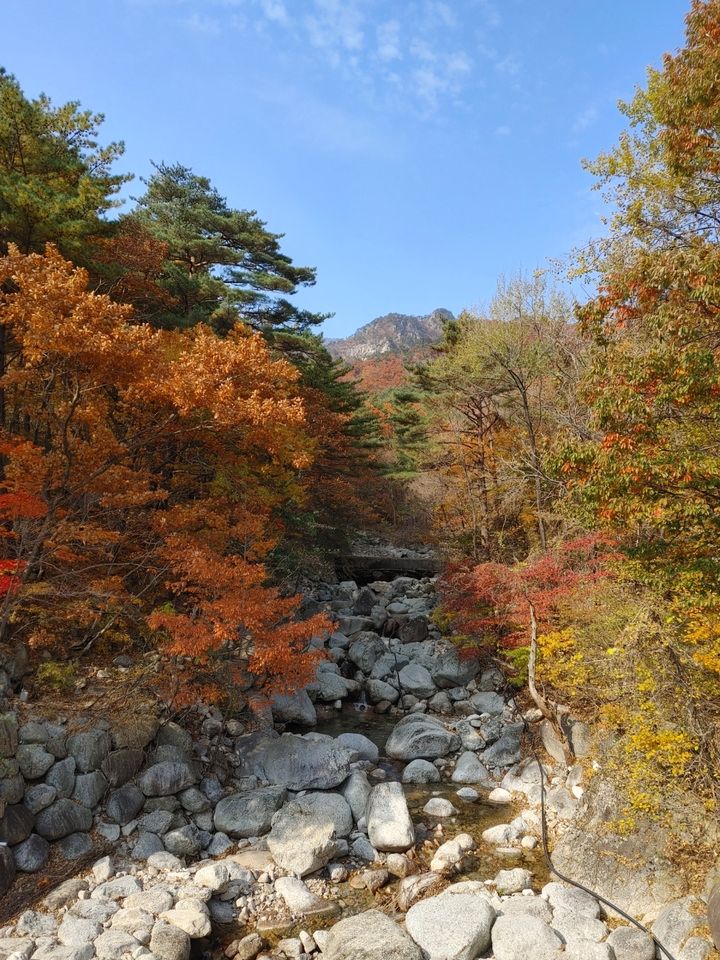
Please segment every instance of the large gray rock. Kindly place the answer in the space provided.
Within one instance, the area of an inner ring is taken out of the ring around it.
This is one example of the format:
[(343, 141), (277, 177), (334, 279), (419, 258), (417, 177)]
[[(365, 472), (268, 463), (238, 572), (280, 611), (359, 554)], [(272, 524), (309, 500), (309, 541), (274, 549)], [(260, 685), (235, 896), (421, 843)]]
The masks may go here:
[(385, 751), (388, 756), (396, 759), (411, 760), (420, 758), (433, 759), (446, 756), (460, 747), (460, 740), (455, 734), (450, 732), (439, 719), (423, 714), (410, 714), (399, 721), (391, 733), (386, 744)]
[(40, 783), (32, 786), (27, 789), (23, 798), (23, 803), (32, 814), (36, 814), (41, 810), (50, 805), (57, 798), (57, 792), (54, 787), (45, 783)]
[(70, 736), (67, 741), (68, 754), (75, 759), (77, 770), (81, 773), (88, 773), (100, 769), (103, 762), (111, 750), (111, 738), (106, 731), (96, 729), (89, 731), (75, 734)]
[(359, 820), (365, 816), (367, 804), (371, 791), (371, 787), (366, 772), (359, 770), (354, 770), (347, 779), (343, 783), (340, 788), (340, 792), (350, 806), (354, 819)]
[(369, 675), (375, 663), (387, 650), (385, 643), (380, 636), (370, 631), (366, 631), (358, 634), (354, 639), (348, 651), (348, 658), (364, 673)]
[(502, 916), (497, 919), (492, 930), (492, 946), (495, 960), (561, 960), (561, 952), (563, 948), (563, 942), (547, 923), (540, 919), (531, 915), (515, 914), (508, 916)]
[(142, 749), (122, 748), (111, 752), (106, 759), (102, 762), (101, 769), (111, 787), (118, 787), (132, 779), (141, 768), (144, 756)]
[(366, 689), (368, 697), (371, 703), (375, 704), (384, 701), (391, 703), (395, 703), (400, 697), (400, 693), (398, 687), (384, 680), (372, 678), (366, 682)]
[(129, 783), (111, 792), (106, 807), (107, 816), (115, 823), (123, 825), (132, 821), (142, 808), (145, 802), (145, 796), (135, 784)]
[(371, 792), (367, 807), (366, 815), (369, 839), (375, 849), (387, 852), (402, 852), (413, 846), (415, 841), (415, 832), (409, 813), (402, 784), (395, 782), (377, 784)]
[(323, 671), (318, 671), (316, 684), (318, 699), (323, 702), (332, 702), (343, 699), (348, 695), (349, 690), (348, 681), (336, 672), (325, 670)]
[(500, 694), (490, 691), (482, 691), (475, 694), (471, 697), (471, 702), (478, 714), (502, 715), (505, 707), (505, 700)]
[(129, 720), (122, 719), (114, 725), (111, 733), (112, 745), (115, 750), (126, 749), (133, 749), (142, 750), (151, 742), (158, 732), (159, 724), (158, 718), (153, 715), (147, 710)]
[(426, 667), (429, 671), (436, 686), (446, 689), (465, 685), (476, 676), (479, 669), (478, 664), (471, 658), (464, 657), (455, 645), (446, 640), (435, 640), (418, 644), (412, 659)]
[(162, 839), (165, 849), (169, 852), (179, 857), (195, 857), (203, 847), (203, 837), (201, 832), (195, 824), (191, 823), (170, 831), (164, 835)]
[(345, 748), (357, 754), (360, 759), (367, 760), (377, 764), (379, 756), (379, 750), (376, 744), (363, 734), (346, 732), (339, 735), (336, 739), (339, 744)]
[(49, 859), (50, 847), (48, 841), (34, 833), (17, 846), (13, 848), (13, 852), (17, 869), (22, 872), (33, 873), (43, 869)]
[(76, 803), (69, 799), (61, 798), (40, 812), (36, 817), (35, 830), (41, 836), (49, 840), (57, 840), (74, 833), (88, 831), (92, 825), (92, 814), (89, 809)]
[(404, 769), (402, 776), (402, 783), (426, 784), (440, 781), (440, 772), (434, 764), (427, 760), (421, 759), (411, 761)]
[(13, 853), (8, 846), (0, 846), (0, 898), (2, 898), (13, 883), (16, 873), (16, 867)]
[(669, 904), (661, 910), (652, 927), (652, 932), (656, 939), (672, 953), (678, 952), (685, 941), (697, 927), (701, 926), (702, 922), (701, 916), (696, 915), (701, 910), (702, 904), (694, 897), (687, 897), (682, 900)]
[(286, 695), (276, 695), (272, 701), (272, 713), (276, 722), (289, 723), (295, 723), (303, 725), (312, 726), (318, 722), (315, 708), (306, 690), (303, 689), (292, 694)]
[(285, 788), (277, 786), (269, 786), (246, 793), (234, 794), (220, 800), (216, 806), (214, 813), (214, 825), (216, 829), (236, 839), (260, 836), (269, 831), (273, 815), (282, 805), (286, 797)]
[(191, 941), (189, 935), (183, 930), (176, 926), (159, 921), (153, 926), (149, 945), (151, 953), (160, 960), (189, 960), (191, 948)]
[(19, 843), (26, 839), (32, 831), (34, 823), (34, 816), (24, 805), (16, 804), (7, 807), (3, 815), (0, 819), (0, 842), (11, 846)]
[(349, 774), (352, 754), (334, 740), (313, 741), (291, 734), (285, 734), (279, 738), (268, 742), (264, 750), (255, 759), (255, 773), (271, 783), (281, 785), (291, 790), (316, 789), (330, 789), (339, 785)]
[(431, 957), (441, 960), (474, 960), (490, 946), (491, 931), (495, 918), (495, 911), (486, 897), (479, 893), (456, 893), (450, 892), (423, 900), (410, 908), (405, 919), (405, 926), (412, 939)]
[(492, 779), (487, 769), (474, 753), (470, 751), (465, 751), (459, 757), (452, 775), (452, 782), (463, 784), (479, 784), (487, 786), (492, 786)]
[(318, 820), (314, 811), (309, 812), (296, 802), (291, 802), (274, 815), (270, 832), (267, 838), (268, 847), (276, 863), (285, 870), (301, 877), (321, 869), (336, 855), (337, 845), (334, 826), (331, 820)]
[(337, 837), (347, 837), (353, 830), (353, 814), (351, 808), (345, 798), (338, 793), (326, 792), (309, 792), (292, 800), (294, 804), (310, 816), (314, 816), (318, 822), (330, 822)]
[(523, 729), (523, 724), (507, 725), (502, 736), (482, 753), (482, 761), (491, 769), (495, 769), (512, 766), (520, 761), (522, 754), (521, 746)]
[(14, 756), (18, 745), (18, 725), (16, 713), (0, 713), (0, 757), (10, 757)]
[(105, 794), (108, 788), (108, 783), (104, 775), (99, 771), (95, 771), (85, 774), (81, 774), (76, 777), (75, 782), (72, 799), (82, 805), (91, 809), (99, 803)]
[(399, 683), (401, 688), (404, 693), (408, 693), (421, 699), (432, 697), (436, 692), (436, 686), (427, 668), (417, 663), (411, 663), (401, 669), (399, 675)]
[(17, 748), (16, 757), (21, 773), (28, 780), (34, 780), (40, 778), (55, 764), (55, 757), (50, 753), (40, 743), (24, 743)]
[(568, 912), (594, 919), (600, 918), (602, 911), (598, 900), (590, 894), (578, 888), (555, 881), (551, 881), (544, 886), (542, 892), (552, 907), (554, 911)]
[(179, 792), (194, 784), (198, 778), (188, 763), (167, 760), (155, 764), (143, 772), (138, 779), (138, 785), (145, 796), (153, 797), (160, 796), (169, 796)]
[(423, 955), (420, 949), (396, 923), (384, 914), (371, 910), (342, 920), (331, 928), (322, 953), (323, 960), (423, 960)]
[(656, 954), (655, 945), (651, 936), (634, 927), (625, 926), (617, 928), (610, 933), (607, 941), (614, 951), (616, 960), (655, 960)]
[(73, 793), (75, 782), (76, 763), (74, 757), (70, 756), (56, 762), (46, 775), (45, 782), (56, 789), (58, 797), (63, 798), (69, 798)]

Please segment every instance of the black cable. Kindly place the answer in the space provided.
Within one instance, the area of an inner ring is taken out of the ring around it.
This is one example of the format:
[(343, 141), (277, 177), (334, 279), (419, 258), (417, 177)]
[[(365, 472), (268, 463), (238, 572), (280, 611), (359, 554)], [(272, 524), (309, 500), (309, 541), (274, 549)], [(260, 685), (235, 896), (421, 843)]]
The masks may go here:
[(669, 960), (676, 960), (670, 952), (655, 936), (649, 929), (618, 906), (595, 891), (568, 877), (555, 868), (549, 851), (546, 812), (546, 798), (545, 775), (543, 764), (534, 745), (532, 734), (528, 723), (517, 703), (513, 692), (508, 702), (512, 703), (515, 714), (520, 717), (528, 737), (531, 752), (539, 770), (541, 790), (541, 833), (544, 858), (549, 872), (568, 884), (590, 895), (631, 923), (640, 930), (650, 936), (658, 950)]

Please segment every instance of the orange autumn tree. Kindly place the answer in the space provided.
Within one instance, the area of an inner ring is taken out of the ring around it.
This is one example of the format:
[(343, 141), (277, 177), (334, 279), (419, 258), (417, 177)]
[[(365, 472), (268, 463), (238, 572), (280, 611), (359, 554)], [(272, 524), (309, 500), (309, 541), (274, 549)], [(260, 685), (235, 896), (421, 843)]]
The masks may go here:
[(306, 643), (326, 625), (323, 618), (295, 621), (296, 600), (282, 598), (267, 584), (263, 560), (272, 545), (270, 518), (277, 503), (303, 499), (299, 474), (312, 460), (304, 431), (305, 411), (297, 391), (298, 374), (288, 362), (271, 358), (263, 339), (240, 324), (222, 341), (205, 326), (185, 332), (163, 332), (133, 321), (132, 309), (88, 290), (88, 277), (49, 247), (44, 255), (23, 256), (14, 248), (0, 262), (0, 318), (4, 347), (0, 402), (3, 437), (0, 508), (2, 573), (9, 578), (0, 609), (0, 642), (17, 639), (64, 652), (89, 648), (101, 638), (117, 640), (147, 629), (171, 653), (188, 658), (186, 665), (208, 664), (216, 652), (231, 645), (233, 665), (246, 667), (271, 687), (306, 680), (313, 662)]

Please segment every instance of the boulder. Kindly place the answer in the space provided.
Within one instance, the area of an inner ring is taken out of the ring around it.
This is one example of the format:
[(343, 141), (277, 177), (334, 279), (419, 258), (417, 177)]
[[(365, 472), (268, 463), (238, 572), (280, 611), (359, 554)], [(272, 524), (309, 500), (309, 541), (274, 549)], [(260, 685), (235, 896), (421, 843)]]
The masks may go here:
[(352, 754), (340, 744), (333, 740), (313, 741), (291, 734), (284, 734), (279, 738), (269, 741), (263, 751), (255, 757), (255, 773), (273, 784), (279, 784), (291, 790), (316, 789), (330, 789), (339, 785), (349, 774)]
[(94, 771), (90, 773), (78, 775), (75, 779), (74, 789), (72, 795), (72, 799), (86, 807), (92, 809), (100, 802), (108, 788), (108, 782), (102, 772), (98, 771)]
[(384, 914), (374, 910), (370, 910), (341, 920), (330, 929), (322, 954), (323, 960), (423, 960), (423, 955), (420, 949), (396, 923)]
[(561, 960), (563, 942), (547, 923), (540, 919), (526, 914), (516, 914), (498, 917), (493, 927), (491, 938), (495, 960), (529, 960)]
[(458, 811), (449, 800), (441, 797), (433, 797), (423, 806), (423, 811), (426, 815), (437, 818), (444, 818), (452, 816), (458, 813)]
[(92, 825), (92, 814), (89, 809), (66, 798), (60, 798), (36, 816), (35, 829), (40, 836), (50, 840), (57, 840), (74, 833), (88, 831)]
[(74, 789), (75, 781), (76, 763), (74, 757), (70, 756), (56, 762), (45, 777), (45, 783), (55, 788), (59, 798), (70, 798)]
[(46, 750), (42, 744), (36, 743), (24, 743), (17, 747), (16, 756), (20, 771), (26, 780), (34, 780), (43, 776), (52, 767), (55, 762), (54, 756)]
[(369, 700), (374, 704), (380, 704), (381, 702), (394, 703), (399, 699), (400, 695), (399, 690), (391, 684), (383, 680), (372, 678), (366, 682), (366, 689)]
[(336, 739), (339, 744), (349, 750), (356, 753), (360, 759), (371, 761), (373, 763), (377, 763), (379, 756), (379, 750), (376, 744), (363, 734), (346, 732), (339, 735)]
[(147, 710), (133, 717), (131, 721), (121, 720), (119, 724), (113, 727), (111, 734), (112, 745), (115, 750), (127, 749), (143, 750), (156, 736), (159, 726), (159, 719)]
[(528, 870), (521, 868), (513, 868), (499, 871), (494, 880), (496, 891), (498, 895), (503, 896), (521, 892), (532, 887), (532, 874)]
[(492, 786), (492, 782), (491, 777), (487, 769), (473, 751), (465, 751), (459, 757), (452, 775), (452, 782), (464, 784), (481, 784), (487, 786)]
[(351, 808), (345, 798), (338, 793), (326, 792), (310, 792), (294, 799), (293, 803), (307, 814), (315, 817), (318, 822), (330, 822), (337, 837), (346, 837), (353, 831), (353, 814)]
[(5, 758), (14, 756), (18, 745), (18, 728), (17, 717), (15, 713), (8, 712), (6, 713), (0, 713), (0, 758)]
[(111, 787), (118, 787), (129, 781), (135, 776), (142, 766), (144, 755), (142, 749), (122, 748), (111, 752), (101, 764), (102, 771)]
[(38, 783), (26, 789), (23, 799), (23, 804), (32, 814), (36, 814), (41, 810), (50, 805), (57, 797), (57, 791), (53, 786), (43, 783)]
[(212, 929), (208, 907), (201, 899), (187, 898), (178, 901), (172, 909), (164, 912), (160, 915), (160, 919), (184, 931), (191, 940), (208, 936)]
[(426, 639), (428, 635), (428, 625), (426, 617), (412, 617), (403, 621), (399, 626), (397, 633), (398, 637), (402, 643), (420, 643)]
[(235, 839), (262, 836), (269, 831), (273, 815), (282, 805), (287, 795), (284, 787), (270, 786), (246, 793), (234, 794), (219, 800), (214, 812), (214, 825), (216, 829)]
[(420, 901), (410, 908), (405, 919), (405, 927), (412, 938), (433, 960), (473, 960), (486, 951), (490, 944), (492, 927), (495, 920), (495, 911), (485, 896), (479, 893), (446, 893)]
[(368, 803), (366, 814), (369, 840), (375, 849), (386, 852), (403, 852), (415, 844), (415, 832), (409, 813), (402, 785), (396, 782), (378, 784), (372, 789)]
[(482, 753), (482, 761), (491, 769), (511, 766), (519, 762), (522, 754), (521, 743), (523, 728), (522, 724), (507, 725), (502, 736)]
[(277, 695), (273, 697), (271, 706), (273, 715), (276, 722), (287, 723), (296, 723), (301, 725), (312, 726), (318, 722), (315, 708), (306, 690), (301, 690), (289, 695)]
[(364, 673), (369, 675), (377, 659), (383, 655), (387, 649), (385, 643), (379, 635), (370, 631), (363, 631), (356, 635), (348, 651), (347, 658)]
[(365, 771), (358, 770), (354, 770), (350, 775), (343, 783), (340, 788), (340, 792), (349, 805), (355, 820), (357, 821), (364, 817), (366, 812), (367, 803), (372, 789)]
[(436, 686), (427, 668), (417, 663), (411, 663), (401, 669), (399, 675), (399, 680), (400, 686), (403, 692), (411, 694), (421, 699), (425, 699), (433, 696), (436, 692)]
[[(34, 833), (13, 849), (16, 867), (21, 872), (34, 873), (44, 868), (49, 858), (50, 850), (50, 844), (42, 837)], [(2, 885), (0, 881), (0, 890)]]
[(94, 942), (95, 955), (98, 960), (116, 960), (124, 955), (132, 955), (141, 945), (135, 937), (123, 931), (110, 929), (103, 932)]
[(702, 919), (693, 910), (702, 908), (700, 903), (695, 897), (688, 897), (667, 905), (661, 910), (652, 926), (652, 932), (655, 937), (670, 952), (677, 953), (685, 941), (695, 929), (702, 924)]
[(505, 708), (505, 700), (500, 694), (490, 691), (482, 691), (475, 694), (470, 698), (473, 706), (478, 714), (501, 715)]
[(60, 840), (58, 846), (60, 853), (65, 860), (74, 860), (89, 854), (93, 847), (92, 841), (88, 833), (80, 832), (76, 832), (65, 837)]
[(187, 933), (179, 927), (160, 921), (153, 925), (149, 946), (151, 953), (159, 960), (190, 960), (191, 940)]
[(195, 857), (203, 847), (203, 840), (202, 833), (194, 823), (190, 823), (168, 832), (162, 838), (165, 849), (169, 852), (179, 857)]
[(280, 877), (275, 882), (275, 890), (281, 896), (292, 915), (296, 917), (327, 912), (332, 909), (332, 904), (311, 892), (303, 881), (294, 877)]
[(129, 823), (141, 810), (145, 802), (145, 797), (135, 784), (128, 783), (111, 792), (106, 807), (107, 816), (114, 822), (121, 825)]
[(301, 877), (321, 869), (336, 855), (337, 845), (333, 823), (329, 820), (319, 821), (314, 813), (309, 813), (295, 802), (291, 802), (274, 815), (270, 832), (267, 838), (268, 847), (276, 863), (285, 870)]
[(85, 732), (78, 733), (70, 736), (67, 741), (68, 754), (75, 759), (77, 770), (81, 773), (88, 773), (100, 769), (103, 761), (109, 754), (112, 745), (110, 735), (104, 730), (95, 729)]
[(437, 767), (429, 761), (422, 759), (412, 760), (404, 769), (402, 776), (402, 782), (407, 783), (424, 784), (438, 782), (440, 781), (440, 773)]
[(194, 772), (188, 763), (167, 760), (155, 764), (144, 771), (138, 779), (138, 785), (143, 794), (150, 797), (163, 796), (168, 796), (178, 793), (196, 782), (197, 778)]
[(446, 756), (459, 748), (460, 742), (458, 737), (449, 731), (441, 721), (434, 717), (423, 714), (410, 714), (396, 724), (386, 744), (385, 751), (388, 756), (396, 759), (413, 760), (420, 758), (433, 759)]
[(406, 912), (412, 904), (423, 898), (425, 894), (440, 887), (444, 881), (439, 873), (426, 873), (409, 876), (401, 880), (398, 886), (398, 906), (401, 911)]
[(0, 819), (0, 842), (12, 846), (20, 843), (28, 837), (32, 831), (34, 823), (34, 816), (26, 806), (19, 804), (7, 806), (4, 814)]

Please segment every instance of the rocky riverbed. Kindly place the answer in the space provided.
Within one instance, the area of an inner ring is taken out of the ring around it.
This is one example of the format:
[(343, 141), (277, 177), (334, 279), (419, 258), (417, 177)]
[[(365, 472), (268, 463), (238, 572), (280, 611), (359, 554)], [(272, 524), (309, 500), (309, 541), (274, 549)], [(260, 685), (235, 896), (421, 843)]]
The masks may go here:
[[(549, 879), (539, 848), (540, 769), (524, 745), (524, 723), (502, 693), (503, 677), (495, 667), (466, 661), (433, 624), (434, 580), (403, 577), (360, 587), (351, 582), (318, 585), (306, 601), (307, 610), (327, 609), (337, 617), (337, 631), (315, 641), (328, 652), (311, 688), (258, 709), (247, 719), (225, 718), (214, 708), (198, 704), (191, 729), (153, 717), (129, 725), (110, 721), (83, 728), (83, 717), (44, 717), (34, 705), (13, 704), (0, 719), (0, 814), (0, 890), (9, 895), (16, 874), (37, 877), (37, 901), (0, 929), (0, 960), (78, 960), (134, 958), (181, 960), (194, 956), (384, 960), (555, 960), (651, 960), (656, 951), (651, 938), (605, 914), (596, 898)], [(567, 768), (550, 733), (532, 710), (525, 717), (547, 744), (548, 815), (552, 832), (560, 836), (581, 803), (591, 767), (589, 730), (582, 723), (569, 724), (577, 760)], [(706, 960), (711, 954), (701, 898), (684, 897), (638, 910), (677, 960)], [(49, 865), (91, 860), (102, 842), (113, 850), (41, 898)]]

